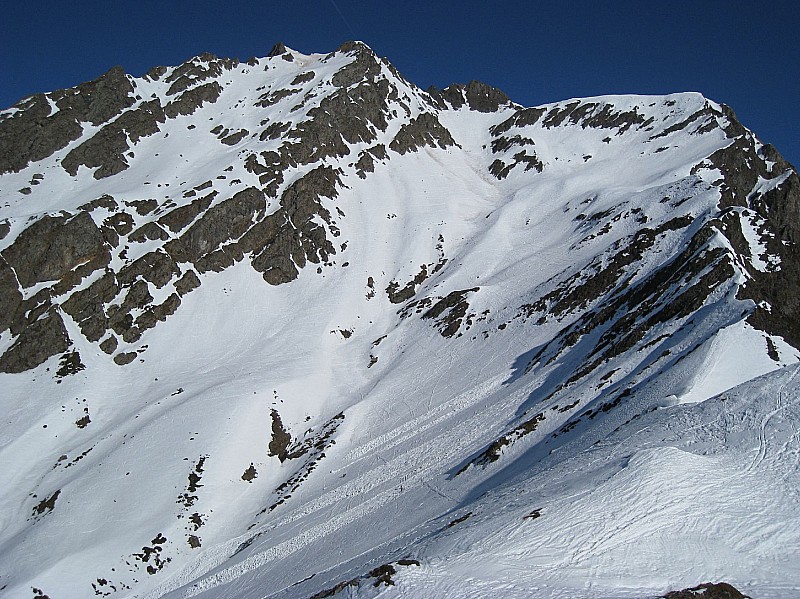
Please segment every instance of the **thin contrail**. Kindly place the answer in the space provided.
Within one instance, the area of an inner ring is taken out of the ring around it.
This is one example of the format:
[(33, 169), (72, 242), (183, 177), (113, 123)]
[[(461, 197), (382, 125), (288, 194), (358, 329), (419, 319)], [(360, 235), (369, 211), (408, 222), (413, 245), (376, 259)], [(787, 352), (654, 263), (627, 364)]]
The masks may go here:
[(349, 30), (353, 37), (352, 39), (356, 41), (357, 37), (352, 27), (338, 6), (335, 0), (331, 0), (331, 3), (334, 7)]

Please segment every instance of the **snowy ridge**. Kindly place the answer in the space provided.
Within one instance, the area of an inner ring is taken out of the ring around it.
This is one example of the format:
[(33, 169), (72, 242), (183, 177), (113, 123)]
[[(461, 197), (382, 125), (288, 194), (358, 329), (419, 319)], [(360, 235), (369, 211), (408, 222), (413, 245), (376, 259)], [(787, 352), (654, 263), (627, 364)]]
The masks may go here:
[(361, 43), (348, 43), (332, 54), (303, 55), (278, 44), (269, 57), (241, 63), (206, 55), (135, 78), (113, 70), (92, 83), (31, 98), (0, 114), (0, 304), (0, 460), (0, 566), (0, 590), (11, 597), (259, 597), (386, 596), (643, 597), (722, 579), (757, 597), (794, 597), (800, 587), (798, 509), (797, 291), (800, 189), (796, 172), (722, 106), (695, 93), (574, 99), (526, 109), (479, 82), (422, 92)]

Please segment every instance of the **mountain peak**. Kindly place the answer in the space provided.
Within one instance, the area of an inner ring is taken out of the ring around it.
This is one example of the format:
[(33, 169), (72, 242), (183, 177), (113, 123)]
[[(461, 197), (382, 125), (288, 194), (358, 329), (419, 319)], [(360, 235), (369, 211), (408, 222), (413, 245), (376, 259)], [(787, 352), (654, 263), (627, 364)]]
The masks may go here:
[(280, 41), (275, 44), (270, 51), (267, 56), (270, 58), (272, 58), (283, 55), (287, 52), (287, 49), (283, 42)]
[(374, 54), (373, 50), (365, 43), (361, 41), (354, 40), (350, 40), (345, 42), (336, 49), (336, 52), (347, 53), (354, 53), (366, 52)]
[(495, 112), (502, 106), (510, 107), (514, 105), (505, 93), (482, 82), (473, 80), (466, 84), (453, 84), (442, 90), (432, 85), (427, 91), (438, 106), (448, 106), (457, 109), (466, 104), (470, 109), (482, 112)]
[[(423, 92), (361, 42), (347, 42), (331, 53), (303, 55), (278, 42), (266, 58), (241, 62), (206, 54), (132, 78), (116, 67), (92, 82), (31, 97), (0, 115), (0, 377), (6, 409), (0, 424), (0, 513), (0, 570), (9, 596), (132, 596), (262, 594), (287, 599), (365, 592), (394, 582), (409, 595), (451, 596), (469, 584), (469, 592), (553, 589), (551, 596), (653, 596), (723, 576), (773, 597), (800, 584), (785, 547), (800, 536), (800, 512), (790, 498), (797, 487), (798, 364), (800, 360), (800, 180), (793, 168), (722, 106), (695, 94), (575, 98), (527, 108), (514, 103), (501, 91), (477, 80)], [(485, 564), (519, 563), (512, 573)]]

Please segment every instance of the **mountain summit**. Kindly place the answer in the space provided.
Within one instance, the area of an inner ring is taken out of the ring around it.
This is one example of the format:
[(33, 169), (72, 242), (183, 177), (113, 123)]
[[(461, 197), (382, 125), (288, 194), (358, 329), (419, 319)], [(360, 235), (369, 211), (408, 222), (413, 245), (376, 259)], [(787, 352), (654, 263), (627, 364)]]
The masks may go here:
[(792, 166), (739, 122), (730, 108), (693, 93), (575, 99), (526, 109), (480, 81), (422, 91), (361, 42), (349, 42), (330, 54), (304, 55), (277, 43), (267, 57), (240, 62), (207, 54), (135, 78), (116, 67), (93, 82), (28, 98), (0, 114), (0, 459), (0, 590), (12, 597), (372, 597), (392, 589), (408, 596), (643, 597), (723, 579), (756, 596), (792, 597), (800, 585), (800, 510), (797, 506), (800, 332), (800, 179)]

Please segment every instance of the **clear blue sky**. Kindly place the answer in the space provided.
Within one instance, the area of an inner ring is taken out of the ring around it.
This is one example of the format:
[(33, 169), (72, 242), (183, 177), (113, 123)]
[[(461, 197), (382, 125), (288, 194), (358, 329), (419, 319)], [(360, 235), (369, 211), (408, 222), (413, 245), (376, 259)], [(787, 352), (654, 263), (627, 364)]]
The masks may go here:
[(744, 123), (764, 141), (773, 143), (793, 164), (800, 167), (800, 2), (783, 0), (768, 2), (747, 1), (599, 2), (447, 2), (339, 0), (269, 1), (139, 0), (135, 2), (30, 0), (5, 2), (0, 35), (0, 107), (7, 107), (29, 94), (70, 86), (95, 78), (117, 63), (136, 76), (153, 66), (177, 64), (202, 51), (241, 59), (265, 55), (278, 39), (302, 53), (329, 52), (348, 39), (361, 39), (392, 62), (410, 80), (423, 87), (478, 79), (500, 88), (520, 104), (533, 105), (575, 97), (619, 93), (657, 94), (698, 90), (710, 98), (730, 105)]

